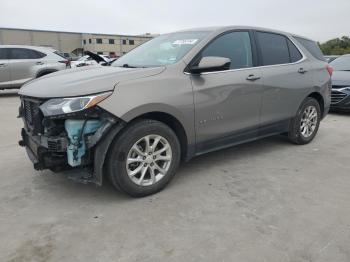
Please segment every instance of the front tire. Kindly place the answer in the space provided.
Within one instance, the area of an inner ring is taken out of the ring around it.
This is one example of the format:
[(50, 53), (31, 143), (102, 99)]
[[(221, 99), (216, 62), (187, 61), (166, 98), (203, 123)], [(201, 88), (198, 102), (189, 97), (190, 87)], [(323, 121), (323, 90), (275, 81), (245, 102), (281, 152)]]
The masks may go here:
[(304, 101), (300, 107), (296, 115), (291, 122), (289, 131), (288, 136), (291, 142), (300, 145), (308, 144), (313, 140), (316, 135), (318, 131), (321, 119), (321, 111), (319, 103), (317, 100), (311, 97), (307, 97)]
[(127, 126), (111, 145), (107, 160), (107, 173), (113, 185), (119, 190), (133, 197), (142, 197), (156, 193), (163, 189), (170, 181), (173, 177), (179, 165), (181, 155), (180, 144), (176, 135), (172, 129), (161, 122), (153, 120), (139, 120)]

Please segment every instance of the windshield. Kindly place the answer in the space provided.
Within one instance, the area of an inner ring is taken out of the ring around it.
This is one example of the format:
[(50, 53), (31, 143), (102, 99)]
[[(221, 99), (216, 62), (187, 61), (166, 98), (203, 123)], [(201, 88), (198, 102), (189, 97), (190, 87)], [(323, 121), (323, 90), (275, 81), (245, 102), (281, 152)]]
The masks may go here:
[(350, 71), (350, 56), (343, 56), (336, 59), (330, 63), (331, 67), (336, 71)]
[(177, 62), (182, 58), (196, 45), (208, 35), (208, 32), (201, 31), (199, 32), (182, 32), (163, 35), (153, 39), (138, 47), (123, 56), (113, 63), (112, 66), (127, 67), (151, 67), (167, 65), (173, 64)]

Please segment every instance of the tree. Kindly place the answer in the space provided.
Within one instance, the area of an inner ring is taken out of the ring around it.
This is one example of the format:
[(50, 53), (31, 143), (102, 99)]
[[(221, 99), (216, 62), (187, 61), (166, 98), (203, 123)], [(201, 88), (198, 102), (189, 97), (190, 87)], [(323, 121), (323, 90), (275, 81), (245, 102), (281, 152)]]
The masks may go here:
[(343, 37), (330, 40), (322, 44), (319, 44), (321, 49), (325, 55), (337, 55), (350, 54), (350, 38), (347, 36), (343, 36)]

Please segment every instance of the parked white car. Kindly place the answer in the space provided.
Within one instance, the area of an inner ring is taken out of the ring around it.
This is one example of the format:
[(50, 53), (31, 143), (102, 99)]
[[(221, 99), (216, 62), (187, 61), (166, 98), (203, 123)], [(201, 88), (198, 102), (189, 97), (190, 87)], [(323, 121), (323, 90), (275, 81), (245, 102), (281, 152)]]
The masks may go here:
[(107, 56), (95, 54), (91, 52), (87, 52), (87, 55), (84, 56), (80, 58), (76, 61), (71, 61), (71, 67), (73, 68), (86, 66), (97, 65), (104, 65), (108, 64), (110, 60)]
[(14, 89), (19, 88), (26, 82), (35, 78), (68, 68), (70, 68), (70, 61), (59, 55), (57, 51), (48, 47), (41, 47), (18, 45), (0, 45), (0, 89)]

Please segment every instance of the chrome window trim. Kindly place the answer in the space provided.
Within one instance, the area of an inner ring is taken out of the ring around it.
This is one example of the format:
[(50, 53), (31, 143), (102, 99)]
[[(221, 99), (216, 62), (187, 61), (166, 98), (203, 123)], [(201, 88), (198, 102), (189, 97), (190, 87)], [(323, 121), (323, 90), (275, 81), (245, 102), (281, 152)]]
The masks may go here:
[[(245, 68), (233, 69), (219, 71), (205, 72), (198, 75), (208, 75), (213, 74), (226, 73), (238, 71), (247, 70), (260, 69), (274, 67), (286, 66), (299, 64), (307, 60), (307, 56), (305, 54), (298, 45), (298, 44), (295, 43), (295, 40), (286, 35), (280, 34), (281, 35), (285, 37), (293, 43), (293, 44), (298, 50), (301, 53), (302, 57), (301, 59), (295, 62), (291, 63), (278, 64), (262, 66), (250, 67)], [(184, 71), (184, 74), (188, 75), (192, 75), (192, 73)], [(271, 33), (273, 32), (266, 31), (262, 31), (267, 33)]]

